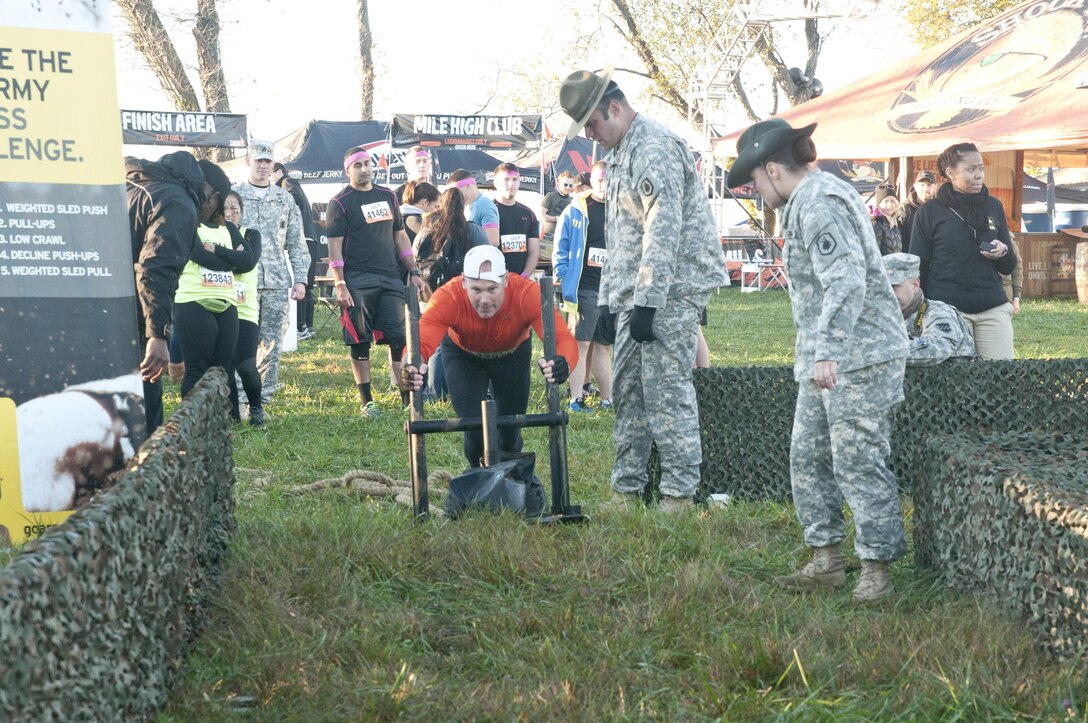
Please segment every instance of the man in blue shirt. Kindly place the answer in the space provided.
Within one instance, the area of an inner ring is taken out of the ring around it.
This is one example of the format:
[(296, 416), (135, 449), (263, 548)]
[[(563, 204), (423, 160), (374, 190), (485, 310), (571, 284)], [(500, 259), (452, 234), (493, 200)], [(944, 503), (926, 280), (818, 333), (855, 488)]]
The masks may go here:
[(459, 169), (450, 174), (448, 184), (459, 189), (465, 201), (468, 220), (477, 224), (484, 230), (490, 244), (495, 247), (499, 247), (499, 214), (494, 201), (490, 198), (480, 194), (476, 181), (468, 170)]

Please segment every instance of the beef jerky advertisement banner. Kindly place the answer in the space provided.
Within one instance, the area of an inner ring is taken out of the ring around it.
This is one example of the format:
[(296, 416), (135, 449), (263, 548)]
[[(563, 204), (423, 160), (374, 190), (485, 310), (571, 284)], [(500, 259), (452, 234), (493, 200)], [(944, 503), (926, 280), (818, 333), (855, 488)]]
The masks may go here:
[(141, 379), (134, 373), (139, 363), (132, 255), (129, 238), (109, 3), (52, 0), (48, 3), (15, 3), (0, 19), (0, 544), (19, 543), (64, 520), (72, 510), (106, 484), (107, 477), (124, 466), (144, 438)]
[(392, 145), (398, 149), (418, 145), (431, 148), (448, 148), (464, 150), (509, 150), (532, 149), (539, 148), (543, 126), (542, 115), (517, 115), (503, 116), (481, 115), (423, 115), (397, 114), (392, 123)]
[(121, 110), (122, 139), (124, 143), (151, 145), (246, 148), (248, 140), (246, 115), (192, 112)]

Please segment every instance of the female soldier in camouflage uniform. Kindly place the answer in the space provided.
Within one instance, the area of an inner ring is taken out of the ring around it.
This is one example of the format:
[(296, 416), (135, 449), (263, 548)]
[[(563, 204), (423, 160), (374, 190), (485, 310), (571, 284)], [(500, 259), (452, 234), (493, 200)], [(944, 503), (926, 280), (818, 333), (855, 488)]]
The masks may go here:
[(856, 551), (862, 562), (862, 574), (852, 597), (857, 603), (878, 600), (893, 592), (888, 568), (905, 550), (903, 523), (895, 478), (888, 466), (893, 407), (902, 400), (907, 338), (896, 300), (883, 269), (869, 218), (858, 194), (845, 183), (812, 167), (817, 155), (811, 137), (815, 124), (796, 130), (777, 118), (751, 125), (739, 138), (739, 156), (729, 173), (729, 188), (752, 182), (766, 203), (780, 209), (784, 238), (784, 260), (796, 329), (795, 376), (799, 386), (791, 444), (791, 479), (794, 501), (806, 544), (814, 549), (813, 560), (795, 573), (776, 579), (784, 587), (803, 590), (845, 586), (846, 578), (839, 546), (844, 536), (843, 498), (852, 507), (856, 528)]

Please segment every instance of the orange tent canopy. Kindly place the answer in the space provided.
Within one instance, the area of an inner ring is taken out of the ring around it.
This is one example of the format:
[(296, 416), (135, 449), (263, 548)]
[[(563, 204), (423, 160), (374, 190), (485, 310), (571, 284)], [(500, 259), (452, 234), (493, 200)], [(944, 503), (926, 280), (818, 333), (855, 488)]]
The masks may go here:
[[(1036, 151), (1024, 158), (1029, 165), (1088, 167), (1088, 3), (1083, 0), (1033, 0), (919, 55), (837, 91), (789, 109), (778, 116), (796, 127), (818, 122), (813, 138), (821, 158), (854, 159), (935, 156), (952, 143), (970, 141), (986, 152), (1014, 150)], [(720, 158), (735, 156), (740, 129), (713, 142), (714, 154)]]

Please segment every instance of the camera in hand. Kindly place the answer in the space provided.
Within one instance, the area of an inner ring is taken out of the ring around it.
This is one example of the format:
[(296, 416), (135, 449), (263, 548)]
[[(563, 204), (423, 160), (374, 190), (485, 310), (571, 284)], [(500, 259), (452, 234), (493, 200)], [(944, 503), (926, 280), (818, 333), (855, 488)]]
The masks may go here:
[(994, 241), (992, 240), (983, 239), (979, 244), (980, 251), (985, 252), (992, 252), (996, 250), (996, 246)]

